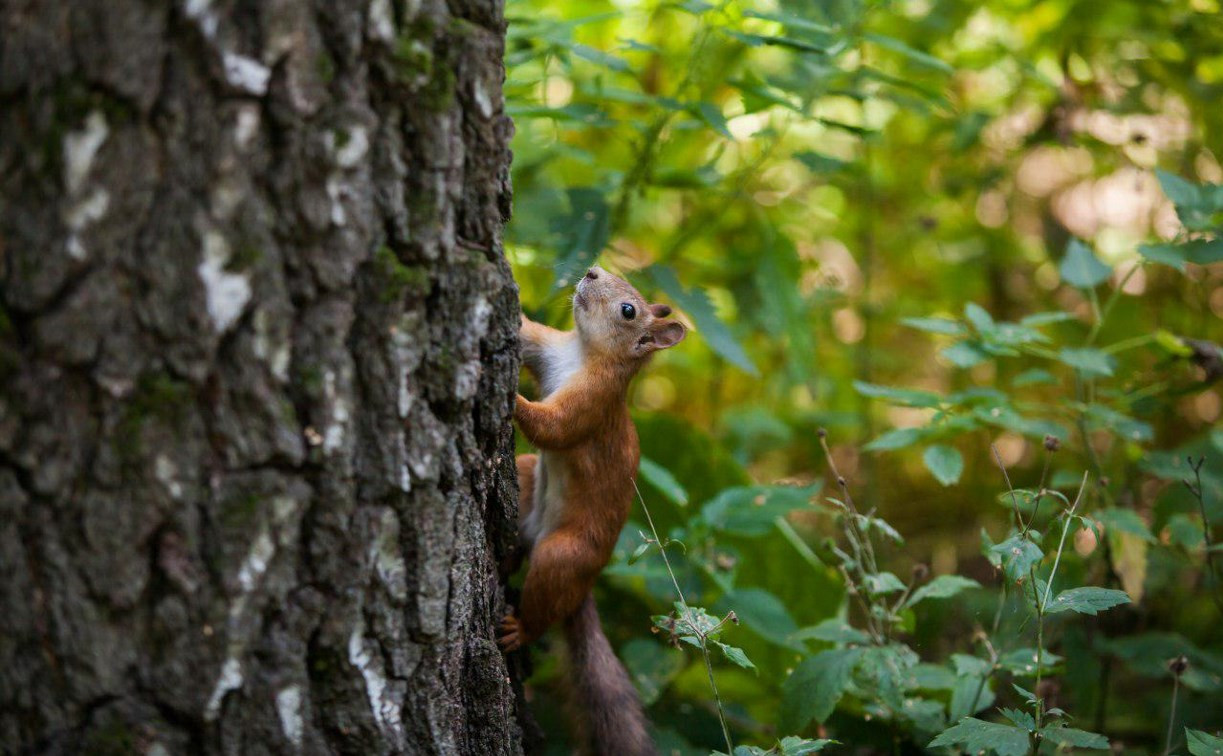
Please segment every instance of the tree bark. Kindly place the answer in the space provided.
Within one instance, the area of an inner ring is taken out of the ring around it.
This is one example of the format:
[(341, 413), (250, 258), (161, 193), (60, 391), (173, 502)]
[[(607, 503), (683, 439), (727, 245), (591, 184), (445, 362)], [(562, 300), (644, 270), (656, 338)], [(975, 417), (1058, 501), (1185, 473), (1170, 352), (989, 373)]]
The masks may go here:
[(0, 751), (68, 753), (519, 753), (513, 691), (492, 631), (503, 608), (497, 570), (515, 534), (516, 489), (510, 420), (517, 377), (517, 293), (500, 242), (508, 204), (509, 123), (502, 101), (504, 26), (501, 0), (0, 0), (0, 630)]

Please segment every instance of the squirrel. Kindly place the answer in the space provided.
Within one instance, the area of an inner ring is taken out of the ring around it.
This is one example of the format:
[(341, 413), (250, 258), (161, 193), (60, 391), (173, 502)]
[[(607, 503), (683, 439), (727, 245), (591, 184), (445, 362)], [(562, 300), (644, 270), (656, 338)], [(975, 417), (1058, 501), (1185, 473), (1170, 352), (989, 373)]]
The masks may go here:
[(573, 299), (574, 331), (560, 331), (521, 317), (520, 337), (524, 366), (535, 376), (542, 396), (538, 402), (517, 395), (514, 416), (522, 433), (540, 452), (516, 457), (520, 492), (520, 544), (530, 557), (518, 611), (507, 614), (500, 624), (499, 645), (508, 653), (536, 640), (550, 626), (561, 621), (570, 657), (569, 680), (576, 723), (590, 753), (630, 756), (655, 752), (635, 689), (603, 633), (591, 589), (608, 561), (631, 508), (640, 451), (638, 437), (626, 404), (629, 382), (656, 351), (677, 345), (687, 335), (683, 323), (665, 319), (672, 311), (666, 304), (650, 304), (627, 282), (595, 265), (578, 281)]

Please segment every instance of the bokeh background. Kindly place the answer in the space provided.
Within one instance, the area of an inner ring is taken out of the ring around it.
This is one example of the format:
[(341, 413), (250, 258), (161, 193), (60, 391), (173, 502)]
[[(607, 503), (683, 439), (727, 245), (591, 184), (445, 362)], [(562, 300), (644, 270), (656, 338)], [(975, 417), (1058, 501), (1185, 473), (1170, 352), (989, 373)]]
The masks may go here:
[[(991, 445), (1017, 487), (1037, 488), (1047, 462), (1049, 482), (1072, 498), (1084, 471), (1091, 479), (1061, 574), (1070, 582), (1125, 589), (1133, 604), (1058, 624), (1045, 645), (1058, 656), (1045, 698), (1128, 753), (1162, 751), (1173, 683), (1165, 661), (1184, 652), (1193, 664), (1180, 686), (1178, 724), (1223, 726), (1223, 657), (1218, 590), (1208, 565), (1209, 523), (1223, 520), (1223, 438), (1217, 345), (1223, 337), (1223, 241), (1218, 240), (1223, 176), (1223, 20), (1217, 0), (931, 0), (794, 2), (510, 1), (506, 94), (518, 130), (513, 145), (514, 212), (506, 244), (529, 316), (570, 328), (569, 284), (596, 259), (655, 299), (673, 304), (695, 334), (636, 380), (631, 397), (645, 454), (642, 494), (661, 532), (684, 542), (668, 550), (689, 602), (742, 619), (723, 638), (750, 656), (754, 671), (718, 659), (714, 669), (736, 741), (766, 746), (783, 734), (827, 735), (859, 751), (919, 750), (967, 708), (936, 669), (957, 671), (956, 654), (986, 656), (980, 631), (992, 627), (1000, 582), (981, 545), (1007, 536), (1010, 502)], [(889, 569), (907, 582), (913, 565), (973, 578), (984, 586), (910, 609), (900, 633), (929, 682), (903, 689), (923, 713), (905, 718), (854, 678), (827, 722), (781, 729), (790, 671), (831, 642), (801, 632), (831, 617), (856, 618), (838, 571), (818, 558), (824, 539), (837, 533), (819, 427), (862, 512), (874, 510), (904, 537), (880, 550)], [(672, 649), (649, 629), (677, 596), (656, 551), (630, 561), (647, 530), (639, 505), (598, 594), (604, 623), (640, 686), (663, 743), (693, 754), (724, 746), (704, 665), (692, 648)], [(532, 691), (543, 727), (561, 738), (555, 655), (537, 654)], [(1022, 607), (1005, 601), (998, 636), (1005, 652), (1031, 646), (1033, 628)], [(991, 674), (979, 717), (1016, 700), (1023, 669)], [(1194, 479), (1185, 457), (1203, 458), (1201, 503), (1181, 481)], [(1045, 435), (1059, 439), (1060, 451), (1045, 453)]]

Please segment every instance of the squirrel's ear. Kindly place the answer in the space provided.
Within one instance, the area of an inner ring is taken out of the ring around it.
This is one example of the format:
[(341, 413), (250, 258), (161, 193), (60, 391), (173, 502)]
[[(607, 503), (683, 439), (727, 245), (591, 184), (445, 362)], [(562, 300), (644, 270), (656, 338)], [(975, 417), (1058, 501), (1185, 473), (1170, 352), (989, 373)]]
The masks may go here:
[(677, 344), (685, 338), (686, 334), (686, 329), (683, 324), (677, 321), (669, 321), (653, 329), (654, 345), (656, 349), (663, 349), (671, 347)]
[(672, 311), (668, 305), (659, 303), (650, 305), (649, 308), (654, 317), (661, 318), (670, 315)]

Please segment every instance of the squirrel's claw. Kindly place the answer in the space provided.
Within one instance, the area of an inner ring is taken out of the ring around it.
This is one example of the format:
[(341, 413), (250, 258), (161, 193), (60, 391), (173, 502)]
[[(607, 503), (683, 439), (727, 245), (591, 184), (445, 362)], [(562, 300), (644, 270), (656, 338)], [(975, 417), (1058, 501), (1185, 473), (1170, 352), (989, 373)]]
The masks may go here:
[(511, 614), (504, 617), (501, 621), (499, 627), (502, 632), (498, 639), (498, 644), (503, 650), (508, 652), (516, 650), (522, 646), (522, 636), (521, 627), (518, 619)]

